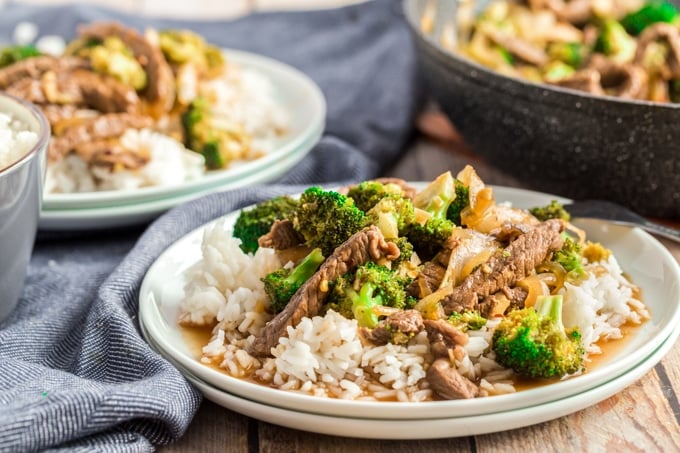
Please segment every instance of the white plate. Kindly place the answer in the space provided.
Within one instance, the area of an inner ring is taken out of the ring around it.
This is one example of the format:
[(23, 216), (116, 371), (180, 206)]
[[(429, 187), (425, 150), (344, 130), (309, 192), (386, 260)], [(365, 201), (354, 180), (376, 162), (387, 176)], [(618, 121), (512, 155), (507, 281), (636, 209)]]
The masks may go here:
[(303, 159), (318, 140), (318, 137), (312, 137), (307, 147), (303, 146), (289, 154), (276, 163), (253, 174), (243, 176), (238, 180), (224, 183), (220, 186), (203, 188), (186, 194), (180, 194), (172, 197), (155, 200), (144, 201), (134, 204), (128, 204), (98, 208), (47, 210), (42, 210), (39, 221), (39, 228), (44, 231), (70, 231), (91, 230), (111, 228), (140, 224), (150, 221), (167, 210), (180, 204), (214, 192), (265, 183), (279, 178)]
[[(256, 175), (273, 167), (280, 167), (285, 158), (302, 151), (307, 152), (314, 146), (322, 134), (325, 124), (326, 108), (325, 99), (321, 91), (315, 83), (303, 73), (285, 64), (269, 58), (242, 51), (225, 49), (226, 58), (246, 69), (255, 71), (266, 76), (274, 86), (277, 101), (289, 115), (289, 131), (277, 140), (272, 151), (260, 158), (252, 161), (238, 163), (224, 170), (210, 171), (198, 179), (172, 186), (150, 187), (135, 189), (65, 194), (44, 194), (43, 211), (63, 211), (112, 207), (175, 198), (195, 192), (205, 191), (209, 188), (243, 186), (238, 182), (245, 180), (252, 181)], [(260, 178), (259, 182), (265, 182), (273, 179), (272, 175), (268, 178)]]
[[(457, 416), (474, 416), (522, 408), (576, 395), (606, 382), (612, 377), (630, 369), (650, 355), (670, 334), (680, 320), (680, 268), (671, 254), (655, 239), (643, 231), (596, 221), (584, 221), (580, 225), (586, 229), (590, 239), (601, 242), (613, 250), (623, 268), (642, 289), (644, 299), (653, 315), (623, 346), (593, 370), (581, 376), (512, 394), (466, 400), (413, 403), (352, 401), (318, 398), (302, 394), (277, 390), (231, 377), (199, 362), (194, 351), (186, 344), (176, 321), (186, 279), (185, 270), (199, 259), (203, 227), (193, 231), (168, 248), (149, 269), (142, 284), (140, 295), (140, 318), (144, 323), (153, 342), (157, 344), (164, 354), (207, 383), (238, 396), (292, 410), (344, 417), (386, 419), (443, 418)], [(516, 189), (495, 187), (496, 201), (508, 200), (520, 208), (547, 204), (554, 196)], [(227, 225), (234, 221), (238, 213), (231, 213), (227, 218)]]
[[(545, 403), (519, 408), (514, 410), (470, 416), (453, 416), (436, 419), (366, 419), (316, 414), (286, 409), (239, 397), (209, 384), (175, 363), (178, 368), (188, 380), (201, 391), (206, 398), (224, 407), (250, 417), (290, 428), (330, 435), (376, 439), (423, 439), (446, 438), (484, 434), (519, 428), (552, 420), (589, 407), (612, 396), (638, 380), (666, 355), (674, 345), (680, 331), (677, 327), (665, 341), (641, 362), (617, 376), (612, 376), (605, 382), (600, 385), (563, 399), (556, 399)], [(152, 343), (152, 347), (158, 346)]]

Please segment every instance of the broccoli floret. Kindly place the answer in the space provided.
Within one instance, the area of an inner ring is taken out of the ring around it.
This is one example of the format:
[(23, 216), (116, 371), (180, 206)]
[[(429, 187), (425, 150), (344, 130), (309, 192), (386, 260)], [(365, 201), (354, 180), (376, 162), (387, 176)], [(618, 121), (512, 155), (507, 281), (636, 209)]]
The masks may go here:
[(582, 370), (585, 353), (581, 340), (581, 333), (576, 329), (565, 330), (562, 321), (562, 307), (563, 299), (560, 294), (550, 296), (539, 296), (534, 307), (511, 311), (499, 324), (493, 334), (493, 349), (496, 354), (496, 361), (503, 366), (511, 368), (519, 375), (531, 378), (558, 378)]
[(582, 248), (580, 244), (566, 234), (563, 234), (563, 244), (560, 250), (556, 251), (553, 256), (553, 261), (558, 263), (569, 273), (573, 276), (578, 277), (585, 275), (585, 271), (582, 260)]
[(42, 55), (40, 51), (32, 44), (26, 45), (5, 46), (0, 52), (0, 68), (4, 67), (25, 59)]
[(640, 9), (625, 16), (621, 21), (621, 23), (627, 32), (635, 36), (641, 33), (645, 28), (654, 23), (661, 22), (678, 24), (680, 14), (676, 6), (668, 1), (662, 0), (660, 1), (653, 1), (644, 5)]
[(185, 143), (188, 148), (204, 156), (206, 167), (210, 169), (218, 169), (225, 168), (233, 160), (241, 157), (250, 147), (250, 139), (243, 126), (231, 121), (227, 121), (217, 116), (206, 99), (200, 97), (195, 99), (182, 114), (181, 118), (184, 131)]
[(303, 284), (314, 274), (325, 259), (320, 249), (316, 248), (311, 251), (294, 269), (282, 268), (268, 274), (262, 278), (265, 291), (270, 297), (272, 311), (278, 313), (283, 310), (292, 297)]
[(454, 312), (449, 316), (448, 321), (456, 326), (460, 330), (464, 332), (471, 330), (479, 330), (486, 325), (487, 319), (480, 315), (478, 311), (472, 310), (460, 312)]
[(207, 71), (209, 75), (216, 74), (223, 70), (225, 63), (222, 52), (216, 47), (208, 44), (200, 35), (188, 30), (164, 30), (159, 33), (159, 43), (161, 50), (168, 61), (172, 63), (180, 65), (190, 63), (196, 66), (199, 71)]
[(409, 226), (415, 222), (415, 211), (413, 205), (410, 200), (397, 195), (388, 195), (377, 202), (367, 213), (367, 221), (371, 224), (376, 225), (387, 239), (393, 239), (403, 235)]
[(379, 201), (387, 196), (402, 196), (402, 189), (398, 185), (392, 184), (386, 184), (376, 181), (365, 181), (351, 187), (346, 195), (353, 199), (356, 206), (363, 211), (366, 212), (375, 206)]
[(556, 200), (552, 200), (548, 205), (544, 206), (530, 208), (529, 211), (536, 218), (541, 221), (552, 219), (561, 219), (565, 221), (570, 221), (571, 217), (568, 211), (564, 208), (563, 204), (560, 203)]
[(444, 245), (447, 240), (452, 234), (455, 227), (454, 223), (447, 219), (433, 218), (427, 220), (424, 225), (415, 223), (410, 226), (406, 234), (407, 238), (413, 245), (414, 249), (422, 260), (427, 261), (431, 260)]
[(469, 206), (469, 187), (467, 186), (457, 179), (454, 179), (454, 183), (455, 197), (447, 209), (446, 218), (453, 222), (457, 225), (461, 225), (461, 213), (465, 208)]
[(594, 47), (595, 51), (600, 52), (606, 55), (612, 60), (621, 63), (632, 61), (636, 51), (637, 45), (635, 38), (629, 35), (621, 24), (614, 20), (604, 20), (601, 26), (599, 34)]
[(455, 224), (447, 218), (448, 210), (456, 196), (456, 191), (454, 179), (450, 172), (446, 172), (438, 177), (414, 197), (413, 206), (427, 213), (428, 217), (424, 223), (415, 222), (409, 225), (406, 235), (420, 257), (424, 260), (429, 260), (437, 253), (452, 234)]
[(588, 47), (582, 43), (574, 42), (557, 42), (549, 44), (547, 51), (550, 57), (554, 60), (564, 63), (573, 68), (579, 67), (584, 61), (588, 54)]
[(140, 91), (146, 87), (147, 83), (147, 75), (143, 67), (137, 59), (130, 48), (119, 38), (115, 36), (111, 36), (105, 38), (100, 44), (88, 47), (85, 53), (89, 56), (90, 62), (95, 71), (112, 76), (124, 84)]
[(399, 257), (392, 262), (393, 269), (395, 269), (402, 263), (410, 261), (414, 251), (414, 247), (408, 240), (405, 236), (390, 240), (395, 243), (399, 249), (400, 253)]
[(360, 326), (372, 328), (378, 324), (379, 317), (374, 308), (379, 305), (389, 306), (394, 308), (403, 309), (414, 302), (407, 297), (404, 289), (407, 281), (396, 277), (388, 267), (369, 262), (358, 267), (354, 273), (346, 274), (332, 282), (329, 296), (328, 307), (337, 311), (345, 317), (356, 319)]
[(330, 256), (335, 248), (339, 246), (355, 233), (362, 229), (366, 222), (366, 217), (363, 211), (356, 207), (352, 199), (335, 191), (326, 191), (319, 187), (310, 187), (302, 193), (299, 205), (293, 220), (295, 229), (302, 234), (308, 246), (313, 247), (320, 247), (324, 255)]
[(257, 204), (251, 209), (241, 211), (234, 225), (232, 236), (241, 240), (240, 248), (247, 253), (255, 252), (258, 248), (258, 239), (263, 235), (269, 232), (272, 226), (276, 220), (288, 219), (292, 217), (298, 205), (298, 201), (288, 196), (278, 196)]

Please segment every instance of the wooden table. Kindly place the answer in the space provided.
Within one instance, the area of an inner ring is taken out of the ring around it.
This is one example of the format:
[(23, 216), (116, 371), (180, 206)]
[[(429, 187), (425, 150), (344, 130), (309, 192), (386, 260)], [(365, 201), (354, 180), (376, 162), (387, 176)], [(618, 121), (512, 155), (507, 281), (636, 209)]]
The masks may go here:
[[(680, 452), (680, 340), (665, 358), (641, 379), (618, 394), (589, 408), (555, 420), (524, 428), (491, 434), (447, 439), (408, 441), (392, 441), (357, 439), (330, 436), (289, 429), (246, 417), (205, 400), (185, 435), (177, 443), (160, 449), (165, 452), (183, 451), (266, 452), (424, 452), (446, 451), (486, 453), (491, 452), (520, 452), (524, 453), (553, 451), (568, 452)], [(468, 151), (453, 135), (443, 134), (439, 143), (420, 135), (403, 157), (386, 175), (400, 177), (409, 180), (430, 180), (449, 168), (454, 173), (470, 162), (487, 184), (522, 186), (518, 181), (489, 166)], [(680, 244), (662, 240), (676, 259), (680, 260)], [(435, 118), (429, 118), (423, 125), (423, 130), (442, 129)]]

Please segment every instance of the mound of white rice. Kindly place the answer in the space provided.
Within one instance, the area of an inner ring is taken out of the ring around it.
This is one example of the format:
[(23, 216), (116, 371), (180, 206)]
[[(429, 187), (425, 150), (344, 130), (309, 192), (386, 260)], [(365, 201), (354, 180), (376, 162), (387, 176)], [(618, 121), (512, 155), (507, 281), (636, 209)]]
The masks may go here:
[(204, 174), (204, 160), (202, 156), (185, 148), (181, 143), (166, 135), (147, 129), (128, 129), (120, 139), (122, 146), (143, 156), (149, 156), (149, 162), (141, 168), (134, 170), (125, 169), (112, 171), (109, 167), (90, 167), (77, 154), (71, 154), (58, 162), (50, 163), (47, 170), (45, 190), (49, 193), (63, 193), (84, 192), (100, 190), (121, 190), (152, 186), (169, 186), (196, 179)]
[[(191, 269), (180, 320), (184, 325), (210, 325), (217, 322), (210, 342), (203, 349), (202, 361), (219, 365), (232, 376), (253, 379), (273, 387), (317, 396), (348, 399), (406, 401), (423, 401), (432, 399), (432, 393), (425, 379), (427, 367), (433, 361), (426, 333), (422, 331), (406, 345), (389, 344), (382, 346), (362, 345), (356, 321), (347, 319), (331, 310), (323, 316), (302, 319), (297, 326), (288, 328), (287, 337), (282, 337), (273, 351), (273, 357), (260, 360), (249, 355), (245, 349), (271, 317), (265, 310), (268, 304), (260, 278), (282, 265), (273, 250), (260, 248), (255, 255), (246, 255), (239, 248), (240, 243), (221, 222), (205, 231), (202, 245), (203, 259)], [(565, 300), (563, 318), (566, 327), (578, 326), (583, 335), (584, 346), (589, 353), (599, 353), (597, 341), (622, 337), (620, 327), (627, 323), (639, 323), (650, 316), (643, 304), (634, 297), (633, 287), (624, 277), (615, 259), (612, 255), (607, 261), (588, 265), (589, 277), (579, 285), (567, 284), (563, 290)], [(461, 374), (479, 383), (482, 396), (515, 392), (513, 372), (498, 365), (491, 349), (491, 338), (499, 320), (489, 320), (482, 330), (468, 332), (469, 340), (461, 357), (455, 359), (455, 366)]]
[(27, 125), (9, 114), (0, 112), (0, 170), (17, 161), (29, 152), (37, 142), (38, 138), (36, 133), (30, 130)]

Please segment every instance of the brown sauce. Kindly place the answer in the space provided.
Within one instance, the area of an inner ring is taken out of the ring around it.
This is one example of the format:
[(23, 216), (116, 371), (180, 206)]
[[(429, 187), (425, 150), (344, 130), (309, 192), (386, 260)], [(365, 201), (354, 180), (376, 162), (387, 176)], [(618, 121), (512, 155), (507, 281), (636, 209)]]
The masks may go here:
[[(591, 354), (588, 358), (586, 365), (586, 369), (583, 375), (605, 365), (622, 350), (630, 339), (634, 337), (642, 325), (625, 324), (620, 328), (624, 338), (606, 341), (602, 340), (597, 343), (603, 353), (599, 354)], [(212, 327), (190, 327), (180, 326), (180, 330), (183, 338), (197, 360), (202, 357), (202, 349), (210, 340), (212, 333)], [(540, 380), (532, 379), (516, 378), (514, 384), (517, 391), (522, 391), (545, 386), (559, 381), (557, 380), (542, 379)], [(211, 363), (205, 365), (224, 373), (224, 369), (220, 368), (218, 363)], [(267, 385), (253, 379), (245, 379), (245, 380), (262, 385)], [(570, 379), (579, 379), (578, 375)]]

